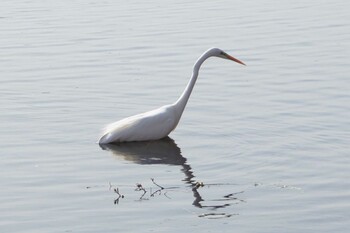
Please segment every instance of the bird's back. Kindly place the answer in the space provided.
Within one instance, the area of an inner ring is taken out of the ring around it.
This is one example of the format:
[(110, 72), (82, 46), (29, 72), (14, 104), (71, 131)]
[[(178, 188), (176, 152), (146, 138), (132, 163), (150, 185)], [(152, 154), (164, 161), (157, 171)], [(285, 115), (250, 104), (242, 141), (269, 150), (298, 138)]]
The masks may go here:
[(99, 141), (100, 144), (105, 144), (115, 142), (136, 141), (140, 141), (155, 140), (160, 139), (168, 135), (176, 126), (177, 122), (174, 110), (173, 110), (172, 106), (168, 105), (151, 111), (129, 117), (116, 122), (111, 124), (106, 127), (102, 136)]

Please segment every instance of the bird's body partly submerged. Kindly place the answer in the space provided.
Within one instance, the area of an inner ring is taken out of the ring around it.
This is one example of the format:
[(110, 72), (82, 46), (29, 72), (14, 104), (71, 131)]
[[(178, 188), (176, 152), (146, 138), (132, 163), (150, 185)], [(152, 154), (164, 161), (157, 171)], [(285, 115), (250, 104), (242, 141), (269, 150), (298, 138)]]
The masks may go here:
[(116, 142), (141, 141), (156, 140), (166, 137), (169, 133), (175, 129), (180, 119), (191, 93), (198, 76), (199, 68), (206, 59), (212, 56), (215, 56), (231, 60), (244, 65), (244, 63), (237, 59), (229, 55), (217, 48), (213, 48), (206, 51), (197, 61), (194, 66), (192, 76), (184, 91), (178, 100), (173, 104), (164, 106), (154, 110), (129, 117), (116, 122), (109, 125), (105, 128), (102, 136), (99, 140), (99, 144), (106, 144)]
[(99, 143), (102, 144), (113, 142), (140, 141), (155, 140), (160, 139), (166, 136), (176, 127), (177, 123), (174, 106), (170, 105), (167, 105), (154, 110), (143, 113), (126, 118), (111, 124), (106, 127), (104, 135), (100, 139)]

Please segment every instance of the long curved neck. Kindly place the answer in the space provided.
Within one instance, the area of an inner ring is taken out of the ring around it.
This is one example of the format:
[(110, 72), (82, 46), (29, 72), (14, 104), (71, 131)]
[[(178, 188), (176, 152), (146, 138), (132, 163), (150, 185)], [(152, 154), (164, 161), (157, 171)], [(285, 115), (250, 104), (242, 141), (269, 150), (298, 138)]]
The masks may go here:
[(174, 104), (179, 120), (181, 116), (187, 103), (192, 91), (195, 84), (198, 76), (199, 70), (201, 66), (206, 59), (210, 57), (210, 56), (207, 51), (198, 59), (194, 65), (192, 75), (185, 89), (179, 98)]

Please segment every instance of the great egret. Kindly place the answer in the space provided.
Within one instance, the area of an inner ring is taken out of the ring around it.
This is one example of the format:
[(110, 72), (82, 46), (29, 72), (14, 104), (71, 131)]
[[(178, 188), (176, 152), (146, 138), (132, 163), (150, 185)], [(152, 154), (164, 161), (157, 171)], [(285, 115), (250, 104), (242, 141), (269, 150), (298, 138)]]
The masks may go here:
[(118, 121), (107, 126), (104, 130), (103, 135), (99, 140), (99, 144), (106, 144), (116, 142), (143, 141), (156, 140), (166, 137), (169, 133), (175, 129), (180, 119), (191, 93), (197, 79), (199, 70), (203, 62), (210, 57), (214, 56), (234, 61), (243, 65), (245, 65), (243, 62), (229, 55), (220, 49), (216, 48), (211, 48), (201, 55), (194, 65), (191, 79), (190, 80), (182, 94), (176, 102), (172, 104), (163, 106), (157, 109), (136, 115)]

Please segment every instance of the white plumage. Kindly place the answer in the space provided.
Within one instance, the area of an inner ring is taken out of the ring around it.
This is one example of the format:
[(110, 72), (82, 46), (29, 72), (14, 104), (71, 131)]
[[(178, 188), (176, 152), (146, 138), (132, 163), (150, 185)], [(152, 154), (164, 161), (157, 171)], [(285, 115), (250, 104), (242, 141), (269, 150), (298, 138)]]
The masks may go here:
[(167, 105), (169, 106), (164, 106), (157, 109), (136, 115), (126, 118), (111, 124), (106, 127), (102, 136), (99, 142), (102, 144), (104, 143), (117, 142), (134, 141), (138, 141), (155, 140), (160, 139), (168, 135), (177, 125), (177, 121), (174, 112), (174, 105)]
[(154, 110), (129, 117), (116, 122), (109, 125), (104, 129), (103, 134), (99, 141), (100, 144), (106, 144), (116, 142), (140, 141), (155, 140), (166, 137), (171, 131), (175, 129), (180, 119), (191, 93), (198, 76), (199, 68), (206, 59), (212, 56), (215, 56), (231, 60), (244, 65), (244, 63), (237, 59), (229, 55), (217, 48), (213, 48), (206, 51), (197, 61), (194, 66), (192, 76), (184, 91), (178, 100), (173, 104), (164, 106)]

